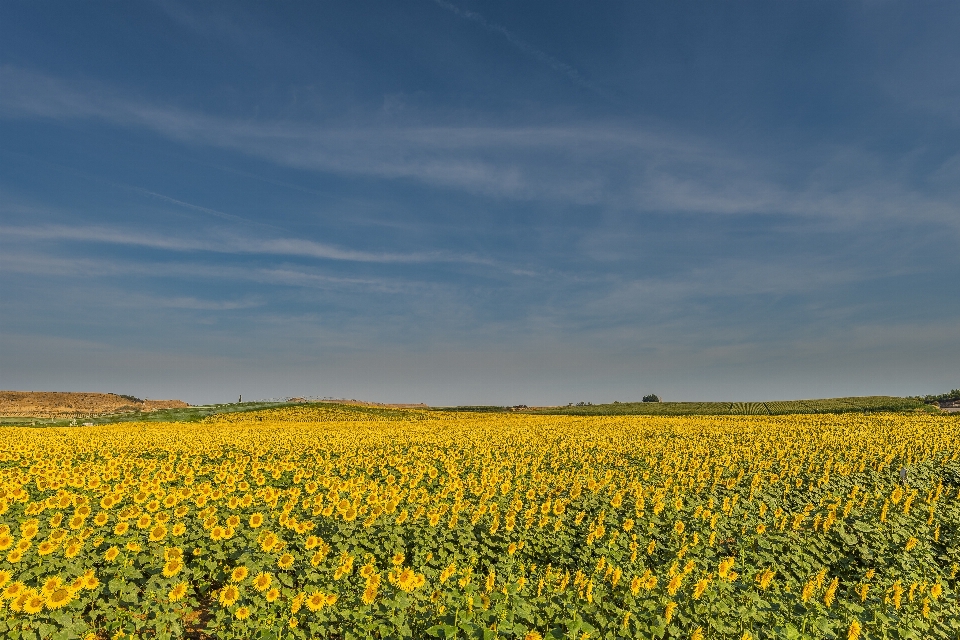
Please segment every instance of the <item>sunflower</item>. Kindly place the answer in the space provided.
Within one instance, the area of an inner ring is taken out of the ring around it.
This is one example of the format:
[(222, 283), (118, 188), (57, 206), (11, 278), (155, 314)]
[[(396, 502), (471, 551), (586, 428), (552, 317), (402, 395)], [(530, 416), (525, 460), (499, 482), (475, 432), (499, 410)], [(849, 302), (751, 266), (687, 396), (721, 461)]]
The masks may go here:
[(24, 590), (15, 598), (11, 601), (10, 606), (11, 610), (15, 612), (23, 612), (23, 607), (29, 597), (31, 597), (31, 592)]
[(678, 606), (676, 602), (670, 601), (666, 606), (664, 613), (664, 617), (667, 623), (671, 621), (675, 611)]
[(294, 556), (289, 553), (285, 553), (280, 556), (277, 562), (277, 566), (281, 569), (285, 570), (291, 568), (294, 562)]
[(231, 584), (222, 589), (219, 596), (219, 602), (224, 606), (231, 606), (236, 603), (240, 596), (240, 591), (236, 586)]
[(40, 612), (43, 608), (45, 604), (45, 599), (38, 594), (32, 594), (26, 598), (23, 604), (23, 610), (24, 612), (32, 615)]
[(126, 534), (129, 529), (129, 523), (125, 522), (119, 522), (114, 529), (114, 534), (120, 536)]
[(227, 518), (227, 526), (234, 529), (240, 525), (240, 520), (239, 516), (235, 515), (231, 515), (231, 516)]
[(17, 549), (13, 549), (6, 557), (7, 561), (13, 564), (17, 563), (21, 560), (23, 555), (22, 551)]
[(268, 590), (265, 596), (266, 600), (271, 603), (276, 601), (280, 595), (280, 591), (275, 587)]
[(164, 566), (162, 572), (163, 576), (169, 578), (174, 576), (182, 570), (185, 564), (179, 559), (174, 558), (167, 561)]
[(239, 620), (247, 620), (250, 616), (250, 612), (249, 608), (245, 606), (241, 606), (234, 612), (234, 616)]
[(306, 593), (301, 592), (296, 596), (295, 596), (291, 602), (291, 613), (296, 614), (301, 608), (306, 598)]
[(241, 565), (236, 567), (232, 570), (230, 579), (232, 582), (239, 583), (243, 581), (249, 574), (249, 569), (245, 566)]
[(49, 595), (63, 586), (63, 579), (59, 576), (51, 576), (45, 580), (41, 588), (41, 593), (45, 595)]
[(12, 600), (19, 596), (26, 589), (22, 582), (17, 581), (7, 585), (2, 592), (3, 599)]
[(167, 529), (165, 525), (161, 524), (157, 524), (151, 531), (148, 539), (152, 542), (157, 542), (162, 540), (166, 537), (167, 533)]
[(82, 587), (87, 590), (92, 590), (97, 588), (100, 584), (99, 580), (95, 574), (93, 569), (89, 569), (83, 576), (83, 580)]
[(0, 551), (8, 549), (13, 545), (13, 537), (9, 533), (5, 533), (0, 536)]
[(118, 556), (120, 552), (116, 546), (111, 546), (105, 553), (105, 560), (109, 562), (113, 562)]
[(82, 544), (78, 542), (75, 542), (70, 544), (65, 547), (64, 552), (65, 557), (69, 558), (73, 558), (77, 556), (82, 549)]
[(74, 594), (72, 590), (65, 587), (60, 587), (48, 595), (45, 605), (52, 610), (61, 608), (73, 600)]
[(709, 582), (707, 579), (701, 579), (696, 583), (693, 595), (693, 597), (695, 600), (700, 598), (706, 590), (708, 586)]
[(125, 545), (127, 550), (135, 553), (141, 551), (142, 547), (139, 543), (135, 542), (129, 542)]
[(249, 526), (254, 529), (259, 528), (263, 524), (264, 518), (262, 514), (258, 512), (251, 515), (248, 521)]
[(324, 607), (326, 603), (326, 595), (319, 591), (311, 594), (306, 600), (306, 605), (309, 610), (314, 612), (318, 611)]
[(44, 556), (48, 555), (52, 553), (57, 549), (57, 545), (55, 543), (48, 541), (42, 541), (38, 547), (37, 551), (40, 556)]
[(186, 595), (187, 591), (187, 582), (180, 582), (173, 587), (168, 594), (168, 598), (170, 602), (176, 602), (182, 599)]
[(138, 528), (142, 530), (148, 528), (152, 523), (152, 519), (150, 515), (144, 514), (138, 518), (136, 524)]
[(279, 542), (277, 536), (271, 532), (268, 532), (263, 538), (261, 544), (261, 549), (266, 552), (270, 552)]
[(253, 579), (253, 585), (256, 590), (261, 593), (265, 591), (270, 587), (272, 580), (271, 574), (265, 572), (261, 572)]
[(106, 512), (102, 511), (94, 518), (94, 523), (98, 526), (104, 526), (108, 522), (109, 516)]
[(178, 537), (184, 534), (186, 530), (185, 524), (181, 523), (176, 523), (172, 529), (172, 534)]

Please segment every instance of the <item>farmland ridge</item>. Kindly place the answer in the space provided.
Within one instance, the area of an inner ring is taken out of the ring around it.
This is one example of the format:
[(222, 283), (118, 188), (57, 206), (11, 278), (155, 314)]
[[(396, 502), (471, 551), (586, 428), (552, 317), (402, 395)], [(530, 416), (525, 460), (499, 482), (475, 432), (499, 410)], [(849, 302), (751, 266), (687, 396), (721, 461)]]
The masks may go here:
[(135, 412), (147, 412), (162, 409), (189, 407), (188, 403), (178, 400), (147, 400), (110, 393), (61, 392), (14, 391), (0, 391), (0, 416), (50, 418), (84, 417), (108, 414)]

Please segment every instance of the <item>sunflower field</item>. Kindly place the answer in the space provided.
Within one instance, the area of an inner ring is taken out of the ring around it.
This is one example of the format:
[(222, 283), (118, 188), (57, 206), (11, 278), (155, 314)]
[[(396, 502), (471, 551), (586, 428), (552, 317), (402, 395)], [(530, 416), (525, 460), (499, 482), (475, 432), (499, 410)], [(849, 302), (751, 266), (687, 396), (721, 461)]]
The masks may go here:
[(764, 416), (567, 416), (450, 413), (408, 410), (368, 412), (326, 404), (213, 416), (197, 423), (136, 423), (74, 428), (3, 428), (0, 440), (0, 637), (21, 640), (156, 638), (279, 639), (334, 638), (665, 638), (742, 640), (768, 638), (960, 638), (960, 419), (919, 413)]

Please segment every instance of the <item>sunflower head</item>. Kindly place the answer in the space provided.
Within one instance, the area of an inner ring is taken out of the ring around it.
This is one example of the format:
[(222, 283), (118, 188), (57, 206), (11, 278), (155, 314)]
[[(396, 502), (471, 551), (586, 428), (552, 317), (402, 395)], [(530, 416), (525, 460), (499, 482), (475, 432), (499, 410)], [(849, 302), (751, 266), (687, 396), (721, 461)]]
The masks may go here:
[(310, 595), (306, 600), (306, 605), (308, 609), (315, 612), (321, 610), (326, 603), (326, 595), (318, 591)]
[(221, 604), (225, 606), (231, 606), (240, 598), (240, 590), (233, 584), (227, 586), (221, 591), (219, 599)]
[(253, 585), (255, 589), (259, 592), (263, 592), (269, 588), (272, 581), (272, 578), (270, 574), (265, 572), (261, 572), (253, 579)]
[(68, 604), (73, 600), (74, 594), (71, 589), (64, 587), (59, 587), (47, 596), (46, 605), (51, 610), (60, 608)]
[(168, 594), (168, 597), (171, 602), (175, 602), (180, 600), (186, 595), (187, 589), (187, 584), (184, 582), (180, 582), (172, 588)]
[(23, 604), (23, 610), (24, 612), (32, 615), (40, 612), (46, 603), (45, 599), (38, 594), (33, 594), (26, 598)]
[(63, 586), (63, 579), (59, 576), (53, 576), (45, 580), (43, 585), (41, 588), (41, 592), (47, 596)]

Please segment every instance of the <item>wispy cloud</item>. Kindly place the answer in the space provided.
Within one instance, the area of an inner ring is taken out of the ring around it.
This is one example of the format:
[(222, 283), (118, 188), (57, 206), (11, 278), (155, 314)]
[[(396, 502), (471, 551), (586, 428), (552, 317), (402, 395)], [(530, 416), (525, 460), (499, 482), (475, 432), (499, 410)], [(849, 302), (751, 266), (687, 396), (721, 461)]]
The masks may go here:
[[(733, 215), (786, 215), (874, 224), (887, 220), (925, 220), (960, 231), (956, 194), (919, 191), (903, 180), (896, 167), (880, 170), (867, 151), (847, 148), (821, 149), (821, 164), (798, 180), (794, 170), (791, 183), (777, 177), (785, 171), (767, 155), (752, 157), (699, 137), (659, 128), (613, 123), (529, 126), (388, 126), (368, 123), (362, 126), (322, 126), (312, 123), (228, 119), (131, 100), (104, 86), (72, 83), (7, 65), (0, 67), (0, 118), (96, 118), (119, 126), (143, 128), (184, 143), (232, 150), (287, 166), (340, 175), (400, 180), (498, 198), (600, 206), (621, 210)], [(343, 259), (372, 259), (326, 247), (313, 247), (310, 252)], [(220, 217), (232, 215), (199, 206), (203, 212)], [(409, 259), (392, 256), (385, 259), (398, 262)], [(845, 180), (830, 179), (841, 173)]]
[(524, 53), (562, 74), (575, 83), (608, 99), (606, 92), (587, 80), (576, 68), (550, 55), (521, 38), (516, 34), (500, 24), (491, 22), (477, 12), (466, 10), (444, 0), (433, 0), (436, 4), (460, 17), (477, 23), (486, 29), (502, 36), (511, 44)]
[(161, 262), (98, 257), (64, 257), (48, 251), (21, 250), (0, 252), (0, 269), (4, 274), (87, 280), (91, 281), (119, 279), (154, 280), (184, 280), (195, 284), (201, 281), (216, 282), (241, 282), (309, 289), (409, 294), (424, 290), (424, 285), (410, 278), (364, 277), (332, 275), (317, 268), (283, 264), (261, 267), (210, 264), (198, 261), (165, 261)]
[(491, 261), (467, 255), (458, 255), (448, 252), (400, 253), (357, 251), (308, 240), (292, 238), (255, 238), (226, 233), (215, 237), (177, 236), (128, 230), (114, 227), (93, 226), (41, 225), (37, 226), (0, 226), (0, 233), (7, 239), (17, 238), (38, 241), (69, 241), (136, 246), (178, 252), (207, 252), (227, 254), (261, 254), (277, 256), (313, 258), (317, 259), (354, 262), (389, 263), (458, 262), (476, 264), (495, 264)]

